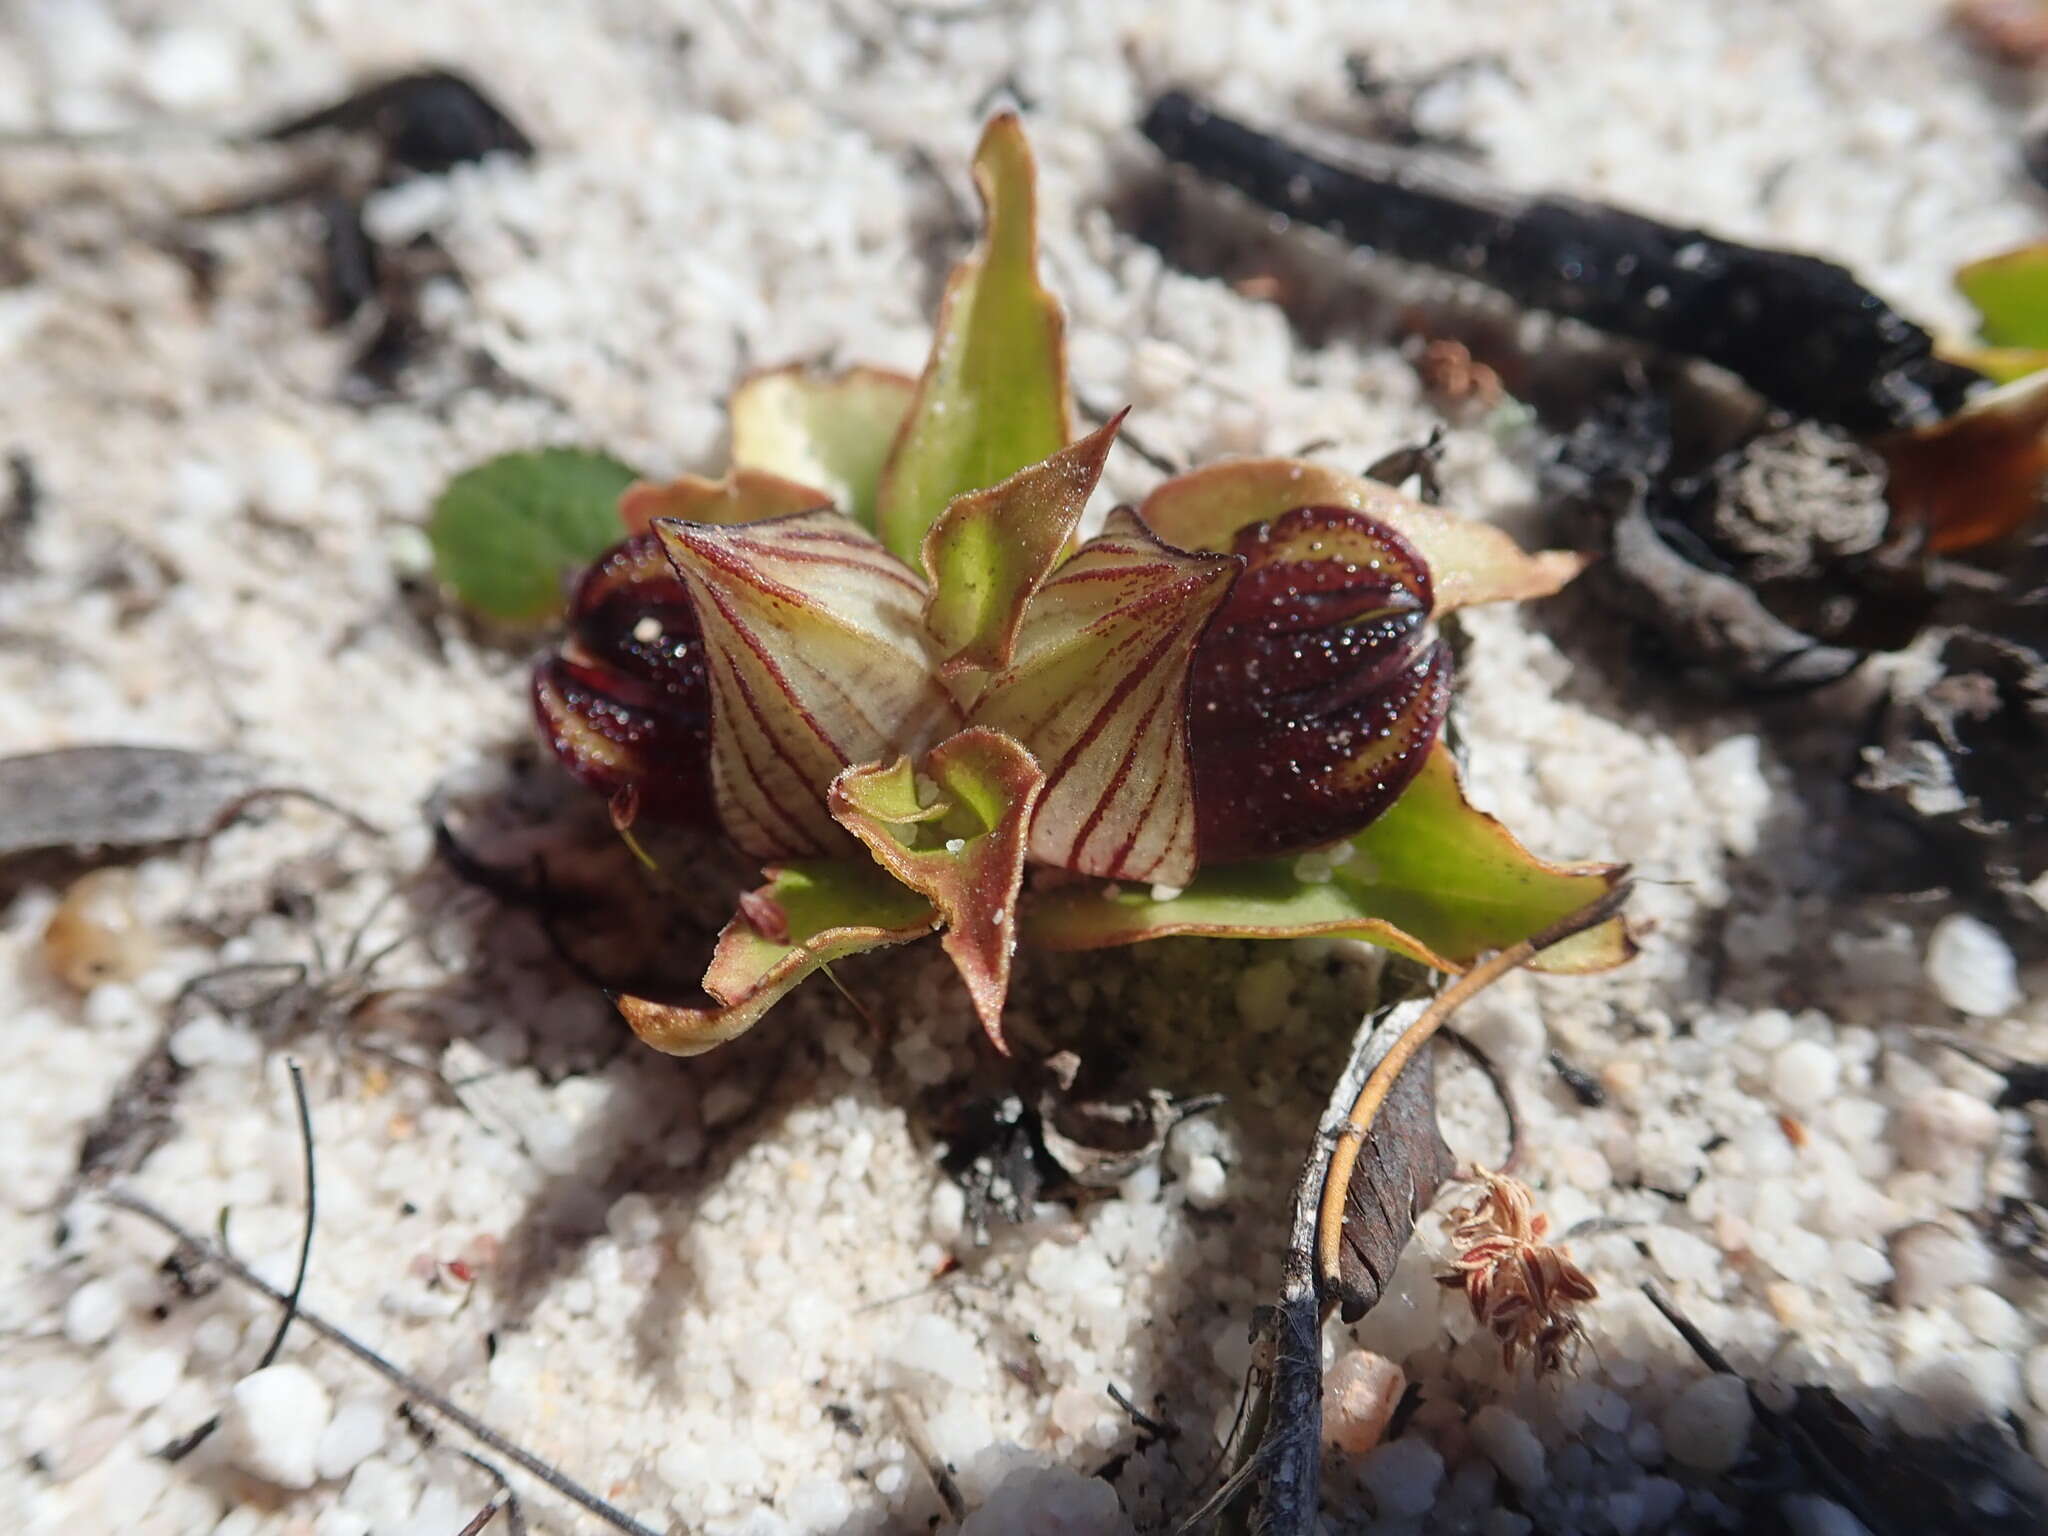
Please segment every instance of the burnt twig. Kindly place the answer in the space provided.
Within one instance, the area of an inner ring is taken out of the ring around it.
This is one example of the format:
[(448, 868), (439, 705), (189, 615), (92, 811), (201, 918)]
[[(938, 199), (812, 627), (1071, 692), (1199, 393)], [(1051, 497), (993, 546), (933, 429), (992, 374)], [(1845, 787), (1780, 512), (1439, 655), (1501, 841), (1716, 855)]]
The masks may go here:
[(1407, 1030), (1425, 1004), (1412, 998), (1376, 1011), (1361, 1024), (1321, 1117), (1293, 1197), (1290, 1237), (1278, 1306), (1260, 1308), (1254, 1327), (1254, 1361), (1235, 1435), (1233, 1464), (1220, 1486), (1175, 1529), (1178, 1536), (1209, 1523), (1244, 1498), (1251, 1500), (1240, 1526), (1278, 1536), (1304, 1536), (1317, 1529), (1320, 1482), (1321, 1402), (1320, 1304), (1315, 1259), (1318, 1206), (1324, 1186), (1327, 1146), (1344, 1124), (1346, 1111), (1380, 1055)]
[(1265, 207), (1391, 257), (1447, 270), (1486, 283), (1524, 306), (1575, 318), (1600, 330), (1723, 366), (1771, 402), (1790, 411), (1872, 435), (1932, 424), (1953, 412), (1982, 376), (1934, 357), (1932, 338), (1836, 264), (1801, 254), (1749, 246), (1585, 200), (1508, 193), (1407, 155), (1381, 151), (1344, 166), (1239, 123), (1176, 90), (1154, 101), (1142, 129), (1167, 157), (1231, 185)]

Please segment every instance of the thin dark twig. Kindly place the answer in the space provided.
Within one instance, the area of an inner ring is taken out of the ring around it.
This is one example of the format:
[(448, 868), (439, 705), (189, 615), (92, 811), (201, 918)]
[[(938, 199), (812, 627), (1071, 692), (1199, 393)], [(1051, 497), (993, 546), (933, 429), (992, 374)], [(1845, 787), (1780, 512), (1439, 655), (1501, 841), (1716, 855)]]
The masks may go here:
[(381, 839), (387, 835), (384, 829), (347, 807), (316, 791), (298, 786), (280, 785), (256, 787), (233, 799), (216, 815), (211, 826), (204, 836), (209, 839), (238, 820), (251, 808), (265, 801), (284, 799), (300, 800), (328, 812), (362, 835)]
[(494, 1496), (456, 1534), (456, 1536), (478, 1536), (504, 1505)]
[(1521, 1148), (1520, 1121), (1516, 1100), (1510, 1084), (1498, 1065), (1486, 1051), (1464, 1033), (1447, 1026), (1442, 1031), (1445, 1038), (1458, 1047), (1479, 1069), (1486, 1078), (1501, 1103), (1507, 1124), (1508, 1151), (1496, 1171), (1503, 1173), (1510, 1172), (1517, 1164)]
[(487, 1460), (463, 1448), (454, 1447), (455, 1452), (490, 1476), (498, 1486), (499, 1492), (487, 1509), (490, 1514), (502, 1508), (507, 1518), (508, 1536), (527, 1536), (527, 1524), (521, 1501), (503, 1471)]
[(524, 1514), (516, 1493), (503, 1471), (493, 1463), (460, 1446), (442, 1446), (435, 1426), (423, 1418), (408, 1401), (399, 1405), (398, 1415), (408, 1430), (424, 1449), (445, 1449), (469, 1462), (487, 1475), (496, 1486), (497, 1491), (468, 1530), (480, 1530), (501, 1507), (507, 1513), (510, 1536), (525, 1536), (526, 1527)]
[(301, 1068), (296, 1060), (288, 1060), (287, 1064), (294, 1092), (303, 1152), (306, 1194), (304, 1227), (295, 1277), (276, 1331), (260, 1360), (257, 1369), (265, 1369), (275, 1362), (297, 1313), (308, 1273), (316, 1220), (316, 1186), (314, 1140), (309, 1105)]
[(1652, 1304), (1676, 1330), (1703, 1363), (1717, 1374), (1738, 1375), (1731, 1363), (1679, 1309), (1654, 1281), (1644, 1281), (1641, 1288)]
[[(273, 1364), (299, 1311), (299, 1304), (308, 1273), (316, 1216), (314, 1141), (308, 1100), (301, 1068), (296, 1060), (287, 1061), (294, 1093), (304, 1158), (306, 1192), (305, 1217), (296, 1274), (276, 1331), (255, 1369), (262, 1370)], [(175, 1464), (202, 1445), (219, 1427), (222, 1417), (216, 1413), (191, 1431), (161, 1447), (156, 1454), (164, 1461)], [(222, 1213), (224, 1237), (225, 1208)]]
[(1107, 1394), (1128, 1417), (1136, 1427), (1158, 1438), (1165, 1439), (1174, 1437), (1178, 1432), (1174, 1426), (1162, 1422), (1141, 1411), (1121, 1390), (1115, 1383), (1111, 1381), (1106, 1388)]
[[(555, 1491), (627, 1536), (663, 1536), (516, 1444), (418, 1378), (312, 1310), (300, 1308), (296, 1320), (355, 1357), (409, 1397), (414, 1398)], [(117, 1188), (103, 1195), (108, 1204), (141, 1217), (183, 1244), (198, 1250), (248, 1287), (284, 1306), (290, 1297), (216, 1245), (206, 1241), (138, 1195)]]
[(909, 1402), (899, 1394), (891, 1393), (887, 1398), (907, 1441), (952, 1519), (956, 1522), (963, 1520), (966, 1512), (965, 1500), (947, 1464), (934, 1448), (923, 1422)]
[(1742, 1380), (1755, 1418), (1768, 1430), (1777, 1436), (1820, 1483), (1823, 1492), (1840, 1504), (1868, 1529), (1889, 1535), (1895, 1528), (1872, 1507), (1862, 1488), (1833, 1461), (1794, 1414), (1778, 1411), (1763, 1400), (1752, 1385), (1681, 1311), (1655, 1281), (1643, 1281), (1641, 1290), (1710, 1371)]

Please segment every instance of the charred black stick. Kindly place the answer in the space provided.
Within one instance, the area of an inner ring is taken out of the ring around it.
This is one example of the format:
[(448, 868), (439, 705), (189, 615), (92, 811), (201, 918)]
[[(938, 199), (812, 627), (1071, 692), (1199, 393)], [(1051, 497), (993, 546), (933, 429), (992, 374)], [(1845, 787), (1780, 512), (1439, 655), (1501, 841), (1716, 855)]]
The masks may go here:
[(1230, 185), (1269, 209), (1399, 260), (1451, 271), (1495, 288), (1523, 306), (1567, 316), (1609, 333), (1716, 364), (1735, 374), (1766, 400), (1789, 411), (1871, 436), (1926, 425), (1951, 415), (1982, 376), (1934, 357), (1931, 337), (1836, 264), (1812, 256), (1746, 245), (1589, 201), (1507, 193), (1409, 156), (1381, 150), (1342, 166), (1223, 116), (1182, 92), (1168, 92), (1152, 103), (1141, 129), (1168, 158)]

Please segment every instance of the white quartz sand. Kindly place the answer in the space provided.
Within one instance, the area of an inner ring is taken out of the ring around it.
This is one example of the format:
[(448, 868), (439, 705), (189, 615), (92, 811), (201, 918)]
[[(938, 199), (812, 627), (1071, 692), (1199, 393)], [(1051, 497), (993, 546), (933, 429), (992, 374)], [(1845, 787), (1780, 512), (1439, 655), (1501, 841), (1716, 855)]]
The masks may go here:
[[(1401, 356), (1364, 333), (1304, 345), (1276, 307), (1167, 266), (1106, 211), (1152, 158), (1131, 127), (1152, 91), (1179, 83), (1263, 120), (1344, 121), (1347, 52), (1399, 76), (1486, 54), (1420, 99), (1426, 127), (1471, 138), (1507, 183), (1579, 192), (1836, 257), (1930, 324), (1960, 326), (1954, 265), (2042, 232), (2016, 154), (2018, 85), (1979, 66), (1922, 0), (1612, 0), (906, 4), (895, 0), (608, 0), (594, 4), (24, 0), (0, 13), (0, 133), (105, 138), (0, 145), (0, 449), (27, 454), (44, 494), (21, 573), (0, 575), (0, 752), (118, 739), (244, 750), (380, 825), (377, 840), (289, 803), (115, 882), (152, 952), (81, 994), (50, 969), (41, 936), (63, 890), (31, 885), (0, 917), (0, 1524), (39, 1533), (454, 1536), (493, 1491), (451, 1430), (429, 1448), (395, 1416), (396, 1393), (303, 1328), (255, 1375), (276, 1312), (230, 1282), (190, 1297), (159, 1269), (169, 1241), (88, 1197), (61, 1204), (83, 1129), (158, 1038), (173, 994), (203, 969), (338, 953), (368, 915), (371, 946), (413, 931), (376, 980), (420, 990), (292, 1020), (196, 1008), (169, 1044), (184, 1069), (175, 1130), (129, 1185), (286, 1283), (304, 1209), (286, 1055), (305, 1066), (320, 1164), (319, 1227), (305, 1300), (655, 1529), (751, 1536), (925, 1529), (940, 1506), (910, 1447), (911, 1420), (957, 1471), (973, 1533), (1158, 1531), (1198, 1498), (1243, 1375), (1249, 1314), (1276, 1286), (1285, 1193), (1371, 982), (1358, 958), (1320, 945), (1177, 944), (1023, 966), (1014, 1030), (1231, 1103), (1182, 1129), (1157, 1172), (972, 1247), (933, 1148), (934, 1111), (993, 1064), (943, 958), (921, 949), (847, 967), (882, 1036), (815, 984), (738, 1045), (687, 1063), (641, 1049), (531, 924), (434, 870), (420, 805), (438, 785), (493, 859), (621, 869), (587, 805), (568, 834), (538, 829), (558, 792), (526, 749), (525, 650), (400, 596), (421, 571), (423, 513), (449, 473), (495, 451), (556, 441), (602, 445), (654, 474), (720, 467), (724, 395), (745, 368), (796, 358), (917, 364), (980, 116), (1007, 91), (1023, 102), (1043, 172), (1048, 270), (1070, 309), (1077, 386), (1179, 461), (1321, 441), (1353, 466), (1424, 434), (1435, 418)], [(2048, 984), (1974, 921), (1841, 892), (1839, 802), (1798, 792), (1781, 747), (1795, 718), (1822, 736), (1856, 714), (1818, 702), (1770, 719), (1687, 695), (1631, 662), (1624, 634), (1568, 594), (1534, 613), (1474, 613), (1459, 716), (1474, 795), (1548, 855), (1632, 860), (1648, 939), (1634, 966), (1598, 980), (1510, 980), (1466, 1020), (1520, 1090), (1524, 1174), (1603, 1292), (1569, 1380), (1513, 1380), (1432, 1278), (1441, 1224), (1428, 1219), (1385, 1304), (1328, 1346), (1395, 1357), (1424, 1396), (1401, 1441), (1330, 1463), (1330, 1531), (1644, 1532), (1714, 1523), (1713, 1476), (1745, 1451), (1748, 1404), (1704, 1372), (1637, 1290), (1654, 1277), (1765, 1391), (1817, 1380), (1922, 1429), (2008, 1415), (2048, 1446), (2048, 1289), (1988, 1249), (1971, 1213), (2020, 1181), (2028, 1124), (1992, 1108), (1997, 1079), (1916, 1034), (1933, 1027), (2048, 1060)], [(184, 217), (303, 167), (300, 151), (232, 147), (226, 134), (327, 99), (367, 72), (425, 63), (469, 70), (532, 132), (542, 153), (392, 189), (369, 209), (380, 239), (432, 234), (463, 274), (425, 293), (434, 349), (395, 401), (340, 398), (351, 339), (319, 328), (310, 214)], [(1477, 420), (1451, 431), (1445, 483), (1459, 508), (1529, 529), (1536, 440)], [(1443, 1118), (1463, 1156), (1500, 1156), (1499, 1110), (1471, 1068), (1446, 1059)], [(535, 1531), (593, 1532), (595, 1521), (520, 1478)], [(1557, 1050), (1606, 1088), (1605, 1107), (1582, 1108), (1546, 1063)], [(1179, 1432), (1142, 1450), (1109, 1385)], [(176, 1467), (151, 1453), (218, 1412), (222, 1429)], [(1119, 453), (1110, 489), (1136, 495), (1158, 472)], [(504, 375), (467, 388), (479, 352)]]

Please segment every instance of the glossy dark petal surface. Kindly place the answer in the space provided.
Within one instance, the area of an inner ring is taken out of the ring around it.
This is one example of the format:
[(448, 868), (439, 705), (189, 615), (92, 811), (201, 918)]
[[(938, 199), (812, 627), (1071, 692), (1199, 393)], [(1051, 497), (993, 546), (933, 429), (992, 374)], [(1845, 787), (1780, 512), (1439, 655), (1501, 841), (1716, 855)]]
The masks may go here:
[(1387, 809), (1414, 777), (1440, 732), (1449, 703), (1451, 666), (1447, 647), (1429, 637), (1430, 575), (1413, 546), (1384, 524), (1351, 509), (1309, 506), (1241, 531), (1233, 548), (1248, 564), (1197, 649), (1189, 709), (1200, 857), (1204, 863), (1288, 854), (1355, 833)]
[(604, 794), (636, 790), (640, 814), (664, 820), (709, 820), (710, 695), (699, 628), (684, 588), (651, 533), (626, 539), (594, 564), (580, 581), (570, 607), (569, 636), (561, 651), (536, 667), (531, 690), (542, 737), (573, 777)]

